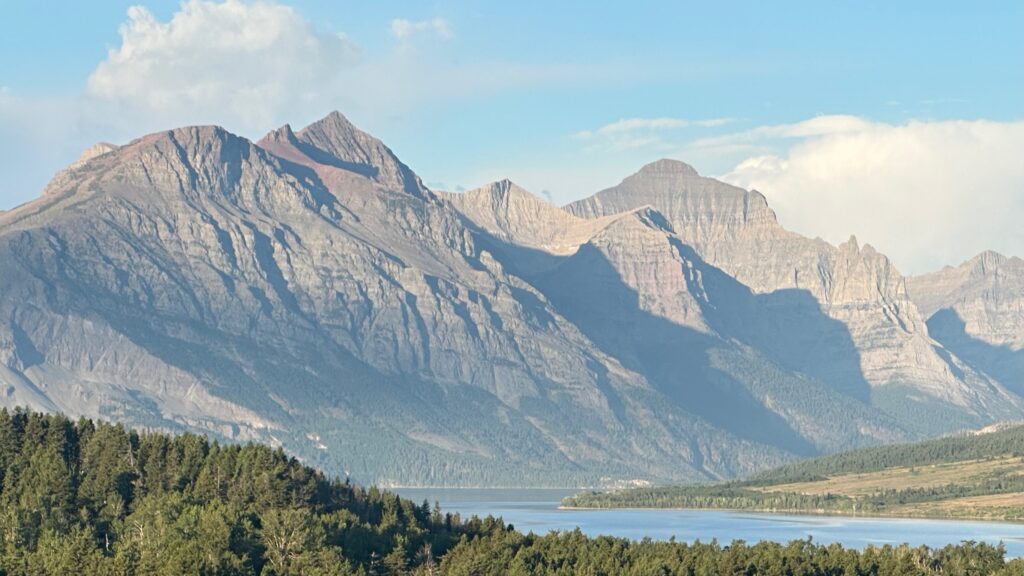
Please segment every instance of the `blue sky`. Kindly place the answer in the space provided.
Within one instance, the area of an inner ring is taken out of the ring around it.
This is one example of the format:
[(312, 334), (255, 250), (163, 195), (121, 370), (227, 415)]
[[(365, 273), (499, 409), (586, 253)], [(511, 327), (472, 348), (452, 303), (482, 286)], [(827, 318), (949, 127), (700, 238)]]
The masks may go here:
[[(591, 2), (240, 2), (60, 2), (4, 0), (0, 24), (0, 167), (6, 175), (0, 210), (33, 199), (52, 174), (95, 140), (123, 142), (147, 132), (192, 123), (218, 123), (253, 139), (287, 121), (298, 127), (336, 109), (387, 143), (432, 186), (457, 190), (507, 176), (560, 204), (614, 184), (646, 162), (665, 156), (687, 160), (703, 173), (764, 190), (787, 226), (837, 242), (852, 233), (892, 254), (901, 268), (919, 270), (969, 257), (976, 248), (993, 248), (1024, 255), (1024, 240), (1009, 216), (1024, 216), (1024, 180), (1005, 148), (1024, 143), (1024, 2), (635, 2), (607, 8)], [(1007, 222), (978, 219), (947, 230), (961, 236), (952, 240), (929, 236), (938, 219), (953, 219), (992, 205)], [(859, 172), (858, 163), (868, 156), (873, 177)], [(978, 173), (992, 197), (978, 199)], [(929, 203), (920, 215), (897, 213)], [(950, 168), (966, 156), (975, 164)], [(972, 234), (972, 226), (991, 230), (990, 234)], [(878, 219), (879, 210), (897, 214)]]

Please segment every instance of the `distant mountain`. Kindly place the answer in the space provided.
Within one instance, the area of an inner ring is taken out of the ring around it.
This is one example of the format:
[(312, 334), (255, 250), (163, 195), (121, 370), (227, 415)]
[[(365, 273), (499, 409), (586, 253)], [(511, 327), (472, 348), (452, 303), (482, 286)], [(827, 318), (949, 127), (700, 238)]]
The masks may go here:
[(665, 160), (649, 165), (619, 186), (562, 210), (505, 180), (460, 195), (432, 191), (387, 147), (336, 112), (298, 132), (286, 125), (254, 143), (215, 127), (189, 127), (149, 135), (122, 146), (98, 145), (54, 178), (39, 199), (0, 215), (0, 399), (4, 404), (114, 419), (138, 426), (276, 443), (324, 469), (382, 483), (444, 485), (592, 485), (619, 480), (685, 481), (733, 477), (792, 459), (1024, 417), (1021, 397), (931, 338), (899, 275), (882, 255), (851, 243), (838, 248), (782, 230), (762, 196), (701, 177), (686, 164)]
[(950, 351), (1018, 394), (1024, 394), (1024, 260), (986, 251), (957, 267), (947, 267), (940, 271), (908, 279), (909, 294), (927, 318), (930, 333)]

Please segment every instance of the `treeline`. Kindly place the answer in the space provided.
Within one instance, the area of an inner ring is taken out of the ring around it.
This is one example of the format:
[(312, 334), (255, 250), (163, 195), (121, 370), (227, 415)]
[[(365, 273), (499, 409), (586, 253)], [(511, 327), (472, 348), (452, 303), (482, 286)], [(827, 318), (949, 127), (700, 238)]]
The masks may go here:
[(1009, 456), (1024, 456), (1024, 426), (1016, 426), (999, 431), (983, 434), (948, 437), (914, 443), (890, 445), (861, 449), (788, 464), (751, 477), (749, 484), (759, 486), (784, 483), (813, 481), (837, 474), (870, 472), (895, 467), (907, 467)]
[(786, 545), (765, 541), (752, 546), (740, 541), (724, 546), (716, 542), (691, 544), (645, 540), (635, 542), (624, 539), (607, 537), (589, 538), (578, 530), (541, 536), (525, 535), (513, 531), (465, 542), (454, 549), (441, 562), (442, 573), (452, 576), (519, 576), (549, 574), (556, 575), (616, 575), (629, 576), (670, 575), (714, 576), (725, 575), (834, 576), (1015, 576), (1024, 573), (1024, 561), (1005, 562), (1003, 548), (982, 543), (967, 542), (934, 550), (926, 547), (893, 546), (869, 547), (862, 551), (847, 549), (838, 544), (818, 545), (809, 540), (797, 540)]
[(856, 501), (846, 496), (832, 494), (814, 495), (786, 492), (766, 492), (743, 487), (733, 483), (728, 484), (670, 487), (639, 488), (607, 492), (586, 492), (565, 498), (563, 506), (577, 508), (676, 508), (749, 510), (754, 511), (851, 512), (855, 510)]
[(888, 547), (860, 551), (799, 541), (788, 544), (693, 544), (587, 537), (578, 531), (537, 536), (521, 534), (497, 518), (465, 520), (425, 503), (417, 504), (374, 488), (366, 489), (326, 476), (277, 450), (258, 445), (223, 445), (192, 435), (139, 434), (115, 425), (19, 411), (0, 410), (0, 576), (81, 574), (121, 576), (144, 575), (330, 575), (665, 574), (920, 575), (1024, 574), (1024, 563), (1005, 561), (1003, 548), (969, 542), (940, 549)]
[(476, 538), (506, 529), (504, 523), (494, 519), (464, 521), (424, 503), (419, 505), (373, 488), (367, 490), (325, 476), (278, 451), (262, 445), (222, 445), (194, 435), (137, 434), (116, 425), (17, 411), (0, 410), (0, 574), (176, 575), (189, 574), (235, 574), (318, 575), (431, 573), (440, 557), (464, 537)]
[[(970, 484), (951, 484), (921, 488), (884, 489), (875, 493), (854, 497), (834, 493), (808, 494), (794, 492), (761, 490), (736, 483), (696, 486), (643, 488), (606, 492), (585, 492), (564, 499), (563, 505), (575, 508), (675, 508), (743, 510), (752, 511), (884, 515), (896, 507), (968, 497), (1024, 492), (1024, 475), (1008, 475), (997, 477), (985, 478)], [(1024, 520), (1024, 506), (1005, 508), (1000, 520)], [(900, 516), (915, 516), (914, 510), (900, 509)], [(929, 510), (928, 517), (943, 516), (939, 510)], [(947, 517), (957, 517), (957, 511), (946, 512)]]

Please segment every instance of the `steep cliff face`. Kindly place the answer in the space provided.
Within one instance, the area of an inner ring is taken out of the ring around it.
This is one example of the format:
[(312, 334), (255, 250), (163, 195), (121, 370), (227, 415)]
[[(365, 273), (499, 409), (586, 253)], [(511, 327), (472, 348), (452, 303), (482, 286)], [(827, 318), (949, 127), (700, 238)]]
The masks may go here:
[[(840, 394), (811, 377), (796, 374), (773, 359), (765, 328), (776, 323), (772, 306), (717, 269), (704, 262), (671, 231), (663, 215), (647, 207), (617, 216), (557, 267), (537, 278), (536, 284), (560, 310), (604, 350), (612, 351), (625, 366), (645, 375), (648, 381), (667, 397), (740, 437), (765, 441), (799, 455), (834, 450), (839, 446), (863, 445), (907, 437), (900, 425), (861, 401)], [(786, 341), (785, 334), (776, 334), (775, 343)]]
[[(945, 404), (959, 406), (982, 417), (1000, 415), (999, 404), (1019, 402), (1001, 387), (945, 351), (930, 338), (923, 319), (907, 295), (905, 280), (886, 258), (869, 246), (860, 247), (854, 238), (837, 248), (820, 239), (809, 239), (783, 229), (762, 195), (701, 176), (690, 166), (674, 160), (663, 160), (647, 165), (619, 185), (564, 207), (570, 213), (583, 218), (596, 218), (646, 205), (663, 213), (681, 240), (694, 248), (702, 258), (760, 294), (803, 292), (812, 297), (824, 314), (846, 326), (855, 349), (856, 363), (846, 362), (847, 372), (832, 375), (842, 390), (869, 395), (885, 385), (919, 391)], [(804, 366), (813, 373), (826, 373), (826, 367)], [(819, 363), (832, 362), (826, 354), (816, 358)], [(795, 315), (814, 312), (794, 310)]]
[(1024, 392), (1024, 260), (986, 251), (959, 266), (908, 279), (909, 295), (927, 317), (931, 334), (947, 348), (979, 370), (989, 375), (1019, 394)]
[[(783, 322), (797, 311), (780, 305), (778, 299), (760, 297), (702, 259), (681, 241), (666, 218), (649, 206), (593, 219), (577, 218), (505, 181), (465, 193), (446, 196), (474, 228), (481, 230), (507, 268), (525, 271), (524, 277), (540, 290), (557, 309), (601, 349), (643, 377), (665, 397), (740, 437), (770, 442), (798, 454), (907, 437), (901, 426), (864, 402), (826, 387), (811, 369), (801, 377), (771, 358), (785, 358), (798, 365), (808, 353), (833, 351), (821, 345), (822, 335), (838, 331), (837, 322), (828, 327), (819, 311)], [(834, 357), (830, 365), (846, 366)]]
[(528, 283), (506, 272), (450, 204), (434, 196), (381, 144), (334, 114), (302, 131), (278, 130), (256, 145), (214, 127), (187, 128), (154, 134), (88, 159), (57, 177), (41, 199), (3, 215), (0, 224), (0, 317), (5, 318), (0, 344), (7, 403), (120, 419), (136, 424), (279, 442), (306, 457), (366, 480), (424, 483), (594, 483), (604, 476), (689, 479), (728, 476), (785, 458), (785, 449), (738, 438), (664, 398), (643, 378), (598, 348)]

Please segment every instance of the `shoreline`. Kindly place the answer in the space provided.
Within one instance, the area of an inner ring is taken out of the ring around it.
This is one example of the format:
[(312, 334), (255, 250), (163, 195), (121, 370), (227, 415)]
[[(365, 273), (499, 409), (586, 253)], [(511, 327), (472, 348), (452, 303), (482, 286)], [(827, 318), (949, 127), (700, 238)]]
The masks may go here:
[(1024, 519), (1017, 520), (974, 516), (947, 516), (925, 515), (885, 514), (852, 514), (844, 512), (823, 510), (813, 511), (793, 509), (759, 509), (725, 508), (662, 507), (583, 507), (559, 505), (556, 510), (575, 511), (668, 511), (693, 512), (716, 511), (721, 512), (822, 517), (838, 517), (852, 519), (879, 520), (926, 520), (982, 522), (1018, 525), (1024, 524)]
[(399, 490), (492, 490), (515, 491), (542, 490), (578, 491), (585, 490), (600, 490), (601, 488), (554, 487), (532, 487), (512, 486), (506, 487), (484, 486), (389, 486), (375, 485), (380, 489), (392, 491)]

